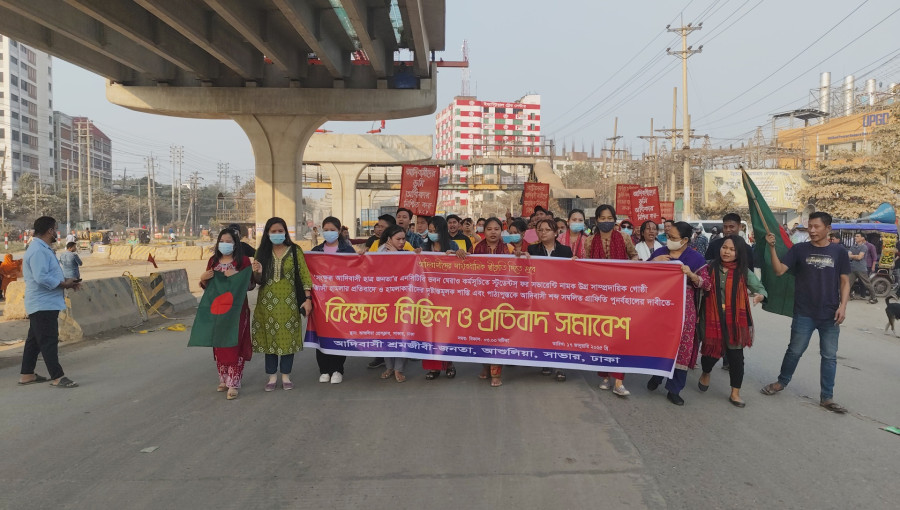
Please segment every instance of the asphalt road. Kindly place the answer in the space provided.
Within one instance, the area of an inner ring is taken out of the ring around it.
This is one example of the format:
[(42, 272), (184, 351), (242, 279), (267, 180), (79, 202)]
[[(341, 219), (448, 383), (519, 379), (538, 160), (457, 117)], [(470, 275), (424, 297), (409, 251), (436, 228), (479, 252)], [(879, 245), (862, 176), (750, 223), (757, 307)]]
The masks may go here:
[(716, 367), (710, 391), (702, 395), (696, 388), (699, 369), (689, 375), (684, 408), (670, 405), (662, 388), (652, 395), (645, 387), (647, 376), (629, 376), (625, 382), (634, 394), (626, 400), (597, 389), (598, 377), (590, 372), (571, 372), (568, 382), (558, 383), (528, 367), (507, 368), (500, 389), (478, 379), (479, 365), (461, 365), (456, 380), (426, 381), (417, 362), (404, 385), (378, 379), (379, 370), (366, 370), (367, 359), (350, 358), (342, 385), (320, 384), (312, 350), (302, 352), (294, 368), (295, 390), (265, 393), (261, 355), (247, 364), (241, 397), (231, 402), (215, 391), (217, 381), (211, 351), (186, 347), (187, 334), (164, 331), (75, 344), (62, 349), (62, 364), (81, 388), (65, 390), (38, 385), (17, 388), (15, 358), (0, 365), (0, 508), (153, 508), (367, 508), (371, 509), (692, 508), (897, 508), (900, 486), (896, 483), (900, 437), (879, 429), (886, 425), (900, 425), (900, 340), (883, 334), (883, 306), (853, 302), (841, 338), (835, 398), (852, 412), (842, 417), (818, 408), (818, 351), (815, 337), (788, 389), (773, 398), (759, 394), (758, 388), (775, 378), (788, 337), (789, 319), (757, 312), (757, 344), (747, 352), (746, 409), (729, 406), (727, 373)]

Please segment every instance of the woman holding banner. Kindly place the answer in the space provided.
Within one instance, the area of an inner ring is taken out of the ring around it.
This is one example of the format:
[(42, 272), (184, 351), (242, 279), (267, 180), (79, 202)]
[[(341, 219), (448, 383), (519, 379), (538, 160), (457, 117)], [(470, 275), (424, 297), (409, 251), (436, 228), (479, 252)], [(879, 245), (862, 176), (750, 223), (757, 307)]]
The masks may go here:
[[(551, 218), (544, 218), (536, 223), (535, 228), (539, 242), (528, 246), (527, 251), (528, 256), (546, 256), (572, 259), (573, 255), (572, 250), (558, 241), (555, 221)], [(555, 377), (558, 382), (564, 382), (567, 376), (563, 370), (555, 370)], [(552, 370), (548, 367), (542, 369), (542, 375), (551, 375)]]
[(766, 290), (756, 276), (749, 268), (748, 252), (745, 241), (739, 236), (735, 235), (727, 237), (721, 247), (719, 256), (710, 263), (709, 270), (712, 276), (712, 292), (708, 293), (704, 301), (704, 338), (701, 350), (701, 364), (703, 372), (698, 383), (699, 389), (704, 392), (708, 390), (712, 369), (721, 357), (726, 356), (730, 366), (731, 393), (729, 400), (732, 405), (741, 408), (746, 406), (740, 395), (744, 369), (743, 348), (752, 346), (754, 331), (751, 313), (749, 291), (754, 293), (753, 304), (761, 303), (767, 296)]
[[(695, 367), (697, 354), (694, 343), (697, 319), (697, 308), (695, 302), (695, 294), (698, 290), (709, 291), (712, 286), (704, 257), (689, 247), (692, 230), (691, 225), (685, 222), (678, 222), (668, 229), (666, 246), (652, 253), (651, 261), (671, 261), (676, 260), (682, 263), (682, 270), (689, 280), (685, 288), (684, 321), (673, 377), (666, 382), (667, 396), (668, 400), (679, 407), (685, 404), (679, 394), (686, 384), (687, 370)], [(646, 387), (651, 391), (656, 390), (664, 378), (660, 376), (652, 376)]]
[[(465, 259), (467, 255), (466, 246), (463, 240), (454, 241), (451, 237), (447, 226), (447, 222), (442, 216), (435, 216), (430, 219), (428, 230), (428, 238), (422, 252), (430, 252), (445, 253), (449, 255), (455, 255), (461, 259)], [(423, 369), (427, 370), (426, 377), (427, 380), (435, 380), (439, 375), (443, 369), (446, 373), (446, 377), (453, 379), (456, 375), (456, 369), (451, 362), (447, 362), (436, 360), (422, 360)]]
[(585, 218), (584, 211), (580, 209), (573, 209), (568, 216), (568, 228), (563, 234), (559, 236), (559, 241), (565, 246), (570, 247), (574, 257), (579, 259), (586, 258), (589, 253), (590, 237), (585, 234)]
[[(597, 233), (593, 236), (590, 253), (590, 258), (594, 259), (615, 260), (638, 260), (638, 255), (632, 243), (630, 235), (614, 229), (616, 224), (616, 212), (613, 206), (608, 204), (602, 204), (594, 211), (597, 222)], [(602, 391), (610, 389), (609, 380), (611, 376), (614, 380), (613, 393), (621, 397), (626, 397), (631, 394), (624, 386), (624, 373), (597, 372), (602, 379), (599, 387)]]
[(312, 311), (311, 289), (312, 281), (302, 251), (291, 241), (285, 220), (277, 217), (267, 220), (253, 266), (254, 278), (260, 286), (257, 305), (254, 311), (252, 325), (252, 340), (254, 352), (265, 353), (265, 370), (269, 378), (264, 391), (273, 391), (276, 387), (276, 372), (280, 369), (282, 376), (282, 386), (284, 390), (294, 389), (290, 379), (295, 353), (303, 349), (304, 320)]
[[(322, 221), (322, 231), (324, 242), (314, 247), (312, 252), (357, 254), (350, 242), (346, 240), (340, 235), (342, 227), (340, 220), (330, 215)], [(346, 356), (334, 355), (325, 353), (320, 350), (316, 350), (316, 359), (320, 374), (319, 383), (326, 383), (339, 384), (342, 380)]]
[[(378, 252), (409, 252), (409, 245), (406, 240), (406, 231), (398, 225), (393, 225), (385, 229), (380, 240)], [(393, 376), (398, 383), (406, 382), (406, 378), (404, 374), (407, 358), (399, 357), (392, 357), (384, 356), (385, 370), (381, 375), (381, 379), (388, 379)], [(422, 249), (416, 249), (417, 253)]]
[[(240, 313), (238, 333), (238, 344), (233, 347), (214, 347), (213, 352), (219, 376), (218, 392), (226, 392), (226, 397), (229, 401), (237, 398), (241, 382), (244, 365), (252, 356), (249, 306), (245, 298)], [(251, 265), (250, 258), (243, 255), (241, 245), (239, 241), (230, 229), (226, 228), (220, 232), (213, 256), (209, 259), (206, 270), (201, 276), (200, 287), (206, 289), (209, 280), (213, 278), (216, 271), (221, 272), (227, 276), (231, 276)], [(255, 288), (255, 283), (251, 280), (249, 290)]]
[[(511, 246), (503, 241), (502, 236), (502, 223), (500, 219), (495, 217), (491, 217), (484, 221), (484, 239), (474, 246), (474, 255), (507, 255), (511, 254), (513, 250)], [(484, 364), (481, 372), (479, 376), (480, 379), (486, 379), (490, 377), (492, 387), (498, 387), (502, 385), (501, 374), (502, 376), (502, 365), (492, 365)]]
[(640, 235), (641, 241), (636, 244), (635, 248), (641, 261), (645, 261), (649, 260), (654, 252), (663, 247), (657, 240), (658, 228), (655, 222), (648, 220), (643, 223), (640, 228)]

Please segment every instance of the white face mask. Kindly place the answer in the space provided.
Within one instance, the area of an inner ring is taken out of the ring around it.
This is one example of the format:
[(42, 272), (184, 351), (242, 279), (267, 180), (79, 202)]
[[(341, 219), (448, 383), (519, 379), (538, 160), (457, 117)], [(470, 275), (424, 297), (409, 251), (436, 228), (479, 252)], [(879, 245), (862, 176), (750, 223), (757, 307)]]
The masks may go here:
[(682, 248), (683, 245), (681, 241), (676, 241), (670, 239), (666, 241), (666, 247), (671, 251), (676, 251)]

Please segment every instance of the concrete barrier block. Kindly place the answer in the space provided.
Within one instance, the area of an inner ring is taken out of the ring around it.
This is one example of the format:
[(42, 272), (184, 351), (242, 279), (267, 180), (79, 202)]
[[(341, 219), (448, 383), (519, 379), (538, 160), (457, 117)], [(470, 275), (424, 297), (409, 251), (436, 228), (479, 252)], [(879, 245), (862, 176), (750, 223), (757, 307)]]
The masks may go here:
[(156, 261), (177, 261), (177, 248), (173, 246), (168, 246), (166, 247), (161, 247), (156, 250), (154, 257)]
[(202, 254), (199, 260), (207, 260), (213, 256), (215, 249), (215, 245), (206, 245), (202, 247)]
[(146, 261), (149, 255), (155, 256), (158, 247), (153, 246), (143, 245), (137, 245), (132, 248), (131, 255), (131, 260), (139, 260)]
[(69, 293), (69, 298), (71, 302), (72, 317), (81, 329), (85, 336), (90, 336), (119, 327), (131, 327), (141, 323), (142, 318), (135, 299), (130, 280), (126, 277), (116, 277), (84, 281), (79, 291)]
[(111, 251), (114, 246), (108, 245), (97, 244), (93, 246), (92, 258), (105, 259), (110, 258)]
[(0, 320), (5, 321), (26, 319), (24, 300), (25, 292), (25, 281), (13, 281), (6, 288), (4, 314), (0, 316)]
[(188, 246), (186, 247), (181, 247), (177, 248), (177, 261), (190, 260), (202, 260), (203, 250), (200, 246)]
[(122, 246), (111, 246), (110, 257), (109, 255), (110, 260), (127, 260), (130, 258), (132, 250), (132, 245), (124, 245)]
[(179, 312), (184, 310), (193, 308), (198, 305), (198, 300), (193, 295), (190, 290), (187, 272), (184, 268), (175, 270), (163, 271), (151, 274), (151, 279), (155, 276), (162, 276), (164, 285), (165, 298), (166, 302), (162, 309), (163, 313)]

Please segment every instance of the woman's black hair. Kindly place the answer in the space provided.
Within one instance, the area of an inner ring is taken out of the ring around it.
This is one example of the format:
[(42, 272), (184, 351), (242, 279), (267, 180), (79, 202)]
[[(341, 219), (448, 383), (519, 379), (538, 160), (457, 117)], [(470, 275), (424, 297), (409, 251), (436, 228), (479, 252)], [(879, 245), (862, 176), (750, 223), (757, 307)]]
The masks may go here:
[(579, 213), (583, 216), (582, 217), (586, 219), (586, 215), (584, 211), (584, 210), (576, 208), (570, 211), (567, 218), (570, 222), (573, 214), (578, 213)]
[(600, 216), (604, 210), (608, 210), (611, 214), (615, 220), (617, 216), (615, 208), (611, 205), (607, 204), (602, 204), (596, 208), (595, 215), (594, 217), (599, 220)]
[(457, 251), (452, 248), (456, 242), (451, 239), (447, 225), (447, 220), (440, 216), (435, 216), (430, 219), (429, 224), (430, 225), (434, 226), (435, 231), (438, 235), (438, 241), (435, 243), (429, 239), (426, 241), (424, 251), (434, 251), (434, 245), (437, 244), (441, 247), (441, 251)]
[(485, 220), (484, 221), (484, 229), (486, 230), (488, 224), (493, 222), (494, 223), (498, 224), (498, 227), (499, 225), (501, 231), (503, 230), (503, 226), (502, 222), (499, 218), (495, 217), (490, 217)]
[(527, 223), (523, 219), (519, 218), (512, 221), (512, 223), (507, 227), (512, 226), (516, 227), (522, 236), (528, 229)]
[(395, 224), (387, 227), (384, 231), (379, 241), (379, 250), (383, 246), (387, 244), (388, 240), (398, 233), (404, 233), (405, 235), (405, 230), (400, 226)]
[(651, 224), (656, 225), (655, 221), (650, 220), (643, 222), (640, 227), (639, 234), (641, 238), (641, 240), (643, 240), (643, 236), (645, 231), (648, 227)]
[(342, 226), (342, 225), (339, 219), (333, 216), (327, 216), (322, 222), (323, 229), (325, 225), (330, 223), (336, 227), (337, 231), (341, 232)]
[(273, 225), (280, 224), (284, 227), (285, 240), (283, 244), (290, 248), (295, 246), (290, 236), (285, 220), (279, 217), (273, 217), (266, 222), (259, 246), (257, 250), (255, 259), (262, 265), (263, 273), (263, 285), (273, 277), (274, 273), (274, 265), (273, 244), (269, 236), (269, 232)]
[(688, 222), (680, 221), (673, 224), (673, 228), (674, 227), (678, 233), (680, 238), (690, 241), (693, 232), (693, 228)]
[(214, 250), (214, 259), (217, 265), (220, 259), (224, 254), (219, 251), (219, 242), (221, 242), (222, 236), (226, 234), (231, 235), (234, 246), (234, 250), (232, 254), (236, 268), (243, 260), (242, 247), (240, 240), (231, 227), (226, 227), (218, 233), (217, 241)]

